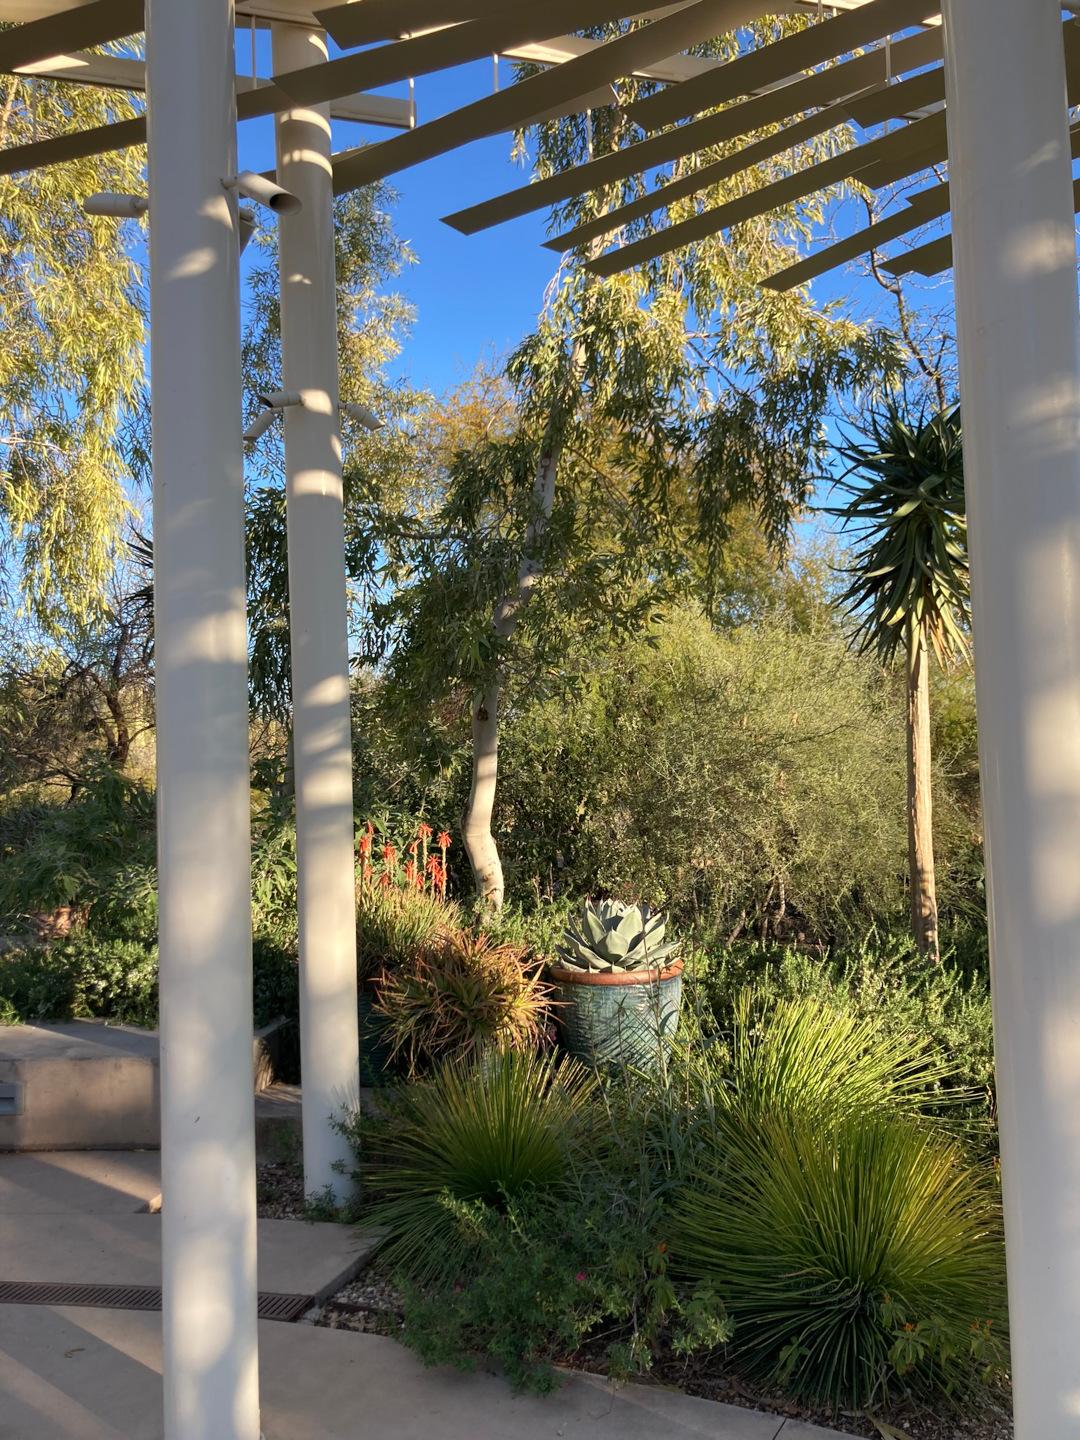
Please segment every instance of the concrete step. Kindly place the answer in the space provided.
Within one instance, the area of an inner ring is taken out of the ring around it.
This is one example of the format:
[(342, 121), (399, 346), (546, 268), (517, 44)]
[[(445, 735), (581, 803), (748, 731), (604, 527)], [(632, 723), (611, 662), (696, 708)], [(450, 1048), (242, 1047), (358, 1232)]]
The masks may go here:
[(129, 1214), (159, 1208), (161, 1184), (160, 1151), (67, 1151), (0, 1154), (0, 1216), (67, 1214)]
[[(160, 1144), (159, 1040), (157, 1031), (87, 1020), (51, 1025), (0, 1026), (0, 1151), (127, 1149), (155, 1148)], [(282, 1022), (276, 1021), (256, 1032), (253, 1038), (253, 1091), (261, 1091), (274, 1082), (276, 1041)]]

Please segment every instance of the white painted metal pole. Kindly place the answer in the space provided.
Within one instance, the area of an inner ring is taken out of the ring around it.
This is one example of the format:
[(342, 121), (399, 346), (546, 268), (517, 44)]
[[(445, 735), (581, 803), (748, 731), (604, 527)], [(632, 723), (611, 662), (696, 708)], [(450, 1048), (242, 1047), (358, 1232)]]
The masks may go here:
[(232, 0), (149, 0), (147, 10), (150, 224), (151, 353), (154, 508), (162, 1119), (164, 1388), (166, 1440), (258, 1440), (255, 1180), (252, 1030), (248, 733), (237, 201), (221, 184), (237, 171)]
[(952, 220), (972, 572), (981, 765), (991, 920), (991, 943), (1017, 1440), (1076, 1440), (1080, 1435), (1080, 340), (1070, 152), (1059, 0), (944, 0)]
[[(299, 213), (280, 216), (279, 231), (283, 389), (301, 392), (304, 404), (285, 411), (289, 583), (297, 840), (303, 1147), (305, 1192), (324, 1192), (328, 1185), (338, 1202), (347, 1197), (351, 1184), (333, 1165), (349, 1159), (348, 1145), (328, 1121), (356, 1098), (358, 1081), (357, 989), (349, 668), (338, 375), (337, 326), (329, 106), (284, 111), (277, 119), (277, 179), (303, 202)], [(275, 22), (272, 28), (273, 68), (278, 74), (325, 61), (327, 53), (323, 31)]]

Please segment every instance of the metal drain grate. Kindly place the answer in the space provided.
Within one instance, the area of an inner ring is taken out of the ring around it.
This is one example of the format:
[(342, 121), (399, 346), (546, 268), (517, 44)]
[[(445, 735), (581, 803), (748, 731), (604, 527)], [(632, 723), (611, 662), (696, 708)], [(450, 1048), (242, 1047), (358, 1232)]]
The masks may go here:
[[(86, 1306), (145, 1311), (161, 1311), (161, 1287), (73, 1284), (0, 1281), (0, 1304), (13, 1304), (67, 1306)], [(315, 1302), (312, 1296), (260, 1292), (258, 1296), (258, 1318), (295, 1323)]]

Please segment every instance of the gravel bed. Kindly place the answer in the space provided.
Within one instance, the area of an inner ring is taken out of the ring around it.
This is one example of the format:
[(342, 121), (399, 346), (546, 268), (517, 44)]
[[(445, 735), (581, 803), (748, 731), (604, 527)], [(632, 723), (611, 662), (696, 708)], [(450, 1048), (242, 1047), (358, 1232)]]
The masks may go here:
[(306, 1219), (302, 1166), (296, 1163), (261, 1164), (257, 1168), (257, 1218), (284, 1219)]
[(404, 1325), (402, 1297), (387, 1275), (376, 1266), (372, 1266), (321, 1305), (308, 1311), (299, 1322), (329, 1328), (335, 1328), (398, 1337)]

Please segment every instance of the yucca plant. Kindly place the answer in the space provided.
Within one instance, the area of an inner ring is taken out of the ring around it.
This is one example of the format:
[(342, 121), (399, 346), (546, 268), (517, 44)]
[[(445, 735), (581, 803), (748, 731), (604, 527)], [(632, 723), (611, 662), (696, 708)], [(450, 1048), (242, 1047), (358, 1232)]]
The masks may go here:
[(543, 1038), (549, 1017), (550, 987), (542, 979), (539, 966), (530, 962), (525, 947), (493, 941), (489, 936), (449, 928), (414, 953), (405, 953), (395, 968), (384, 971), (378, 981), (375, 1009), (384, 1019), (393, 1057), (403, 1059), (411, 1076), (440, 1060), (535, 1049)]
[(676, 1201), (672, 1247), (676, 1266), (688, 1279), (711, 1282), (733, 1316), (736, 1351), (749, 1371), (802, 1395), (851, 1408), (867, 1407), (899, 1386), (918, 1392), (965, 1383), (980, 1366), (1004, 1360), (1006, 1317), (1003, 1248), (998, 1202), (985, 1176), (966, 1161), (959, 1146), (915, 1120), (876, 1112), (853, 1114), (823, 1127), (808, 1113), (756, 1115), (752, 1122), (733, 1109), (717, 1116), (721, 1145), (714, 1166), (697, 1176)]
[(452, 1061), (402, 1092), (399, 1112), (392, 1124), (373, 1133), (361, 1147), (361, 1173), (376, 1205), (366, 1218), (389, 1229), (384, 1255), (416, 1281), (457, 1274), (471, 1245), (470, 1207), (478, 1205), (500, 1210), (533, 1190), (550, 1190), (567, 1177), (574, 1148), (582, 1133), (592, 1081), (588, 1072), (576, 1062), (511, 1051), (493, 1058)]
[(932, 824), (929, 682), (930, 650), (944, 666), (967, 655), (970, 624), (962, 439), (959, 409), (906, 419), (895, 401), (871, 417), (862, 441), (851, 440), (839, 451), (849, 468), (837, 485), (851, 495), (846, 505), (825, 510), (862, 533), (846, 572), (852, 579), (842, 598), (857, 618), (856, 640), (861, 650), (874, 649), (884, 663), (891, 663), (901, 648), (906, 656), (908, 711), (908, 784), (910, 892), (913, 931), (920, 950), (938, 959), (939, 949)]
[(615, 974), (657, 969), (678, 950), (678, 941), (665, 941), (667, 916), (660, 912), (651, 912), (647, 906), (629, 905), (616, 900), (604, 899), (597, 902), (588, 897), (584, 902), (579, 923), (568, 925), (557, 947), (559, 965), (572, 971)]

